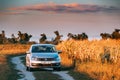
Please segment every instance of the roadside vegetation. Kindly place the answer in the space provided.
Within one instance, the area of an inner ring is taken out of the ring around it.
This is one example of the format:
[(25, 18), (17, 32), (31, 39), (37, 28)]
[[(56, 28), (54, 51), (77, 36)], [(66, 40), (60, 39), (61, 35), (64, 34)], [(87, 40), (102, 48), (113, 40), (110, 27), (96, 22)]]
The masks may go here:
[[(60, 54), (62, 59), (62, 64), (63, 68), (61, 69), (66, 70), (66, 69), (70, 70), (69, 74), (73, 76), (76, 79), (74, 80), (79, 80), (79, 78), (80, 76), (84, 78), (81, 80), (116, 80), (120, 80), (120, 40), (114, 40), (108, 39), (110, 40), (94, 40), (90, 41), (86, 40), (81, 41), (77, 40), (70, 40), (64, 41), (57, 45), (57, 49), (62, 51), (62, 54)], [(16, 70), (13, 70), (14, 65), (9, 62), (11, 54), (12, 55), (26, 54), (24, 53), (29, 49), (30, 45), (31, 44), (3, 44), (5, 45), (0, 45), (0, 76), (1, 80), (9, 80), (7, 79), (13, 80), (12, 76), (13, 77), (14, 75), (14, 80), (20, 76), (18, 76), (16, 74)], [(105, 57), (105, 51), (106, 49), (109, 54), (108, 58)], [(34, 71), (35, 75), (39, 76), (37, 72), (38, 71)], [(44, 72), (43, 70), (43, 74), (45, 74)], [(48, 73), (49, 75), (49, 70)], [(53, 79), (54, 80), (57, 78)], [(83, 76), (81, 76), (82, 74)], [(86, 76), (88, 77), (85, 77)]]
[[(68, 40), (69, 41), (64, 41), (56, 47), (58, 48), (58, 49), (63, 51), (63, 53), (61, 55), (62, 59), (62, 63), (63, 65), (69, 67), (67, 66), (72, 66), (74, 68), (74, 72), (84, 73), (88, 75), (96, 80), (120, 80), (120, 40), (94, 40), (90, 41), (86, 40), (84, 41)], [(105, 57), (106, 54), (110, 56)], [(74, 73), (73, 75), (75, 76)], [(107, 50), (107, 54), (106, 52)]]
[(17, 75), (17, 73), (18, 71), (14, 69), (15, 65), (11, 63), (11, 58), (15, 56), (25, 54), (25, 52), (29, 47), (31, 45), (27, 45), (15, 44), (6, 44), (2, 45), (1, 43), (0, 48), (0, 79), (3, 80), (16, 80), (21, 77)]

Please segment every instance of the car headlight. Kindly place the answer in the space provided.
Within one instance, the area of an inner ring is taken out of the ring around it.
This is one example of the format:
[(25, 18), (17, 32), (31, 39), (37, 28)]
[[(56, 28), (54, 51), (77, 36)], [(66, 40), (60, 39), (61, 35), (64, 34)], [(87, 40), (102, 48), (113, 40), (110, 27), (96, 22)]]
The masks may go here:
[(32, 57), (31, 60), (33, 60), (37, 61), (37, 58), (36, 57)]
[(60, 57), (59, 56), (55, 58), (56, 61), (60, 61)]

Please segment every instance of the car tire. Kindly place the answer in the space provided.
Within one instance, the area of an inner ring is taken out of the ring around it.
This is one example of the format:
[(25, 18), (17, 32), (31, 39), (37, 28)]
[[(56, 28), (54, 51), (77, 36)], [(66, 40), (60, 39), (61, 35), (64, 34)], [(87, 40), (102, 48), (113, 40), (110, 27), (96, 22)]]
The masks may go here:
[(32, 71), (33, 69), (29, 67), (26, 67), (27, 72), (28, 71)]
[(26, 67), (26, 70), (29, 71), (29, 67)]

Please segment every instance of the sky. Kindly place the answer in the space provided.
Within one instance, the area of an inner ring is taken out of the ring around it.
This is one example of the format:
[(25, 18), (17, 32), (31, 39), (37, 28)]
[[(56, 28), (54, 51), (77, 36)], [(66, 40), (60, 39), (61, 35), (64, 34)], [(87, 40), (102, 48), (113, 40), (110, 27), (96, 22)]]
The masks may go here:
[(66, 39), (68, 33), (79, 34), (80, 34), (83, 32), (85, 32), (89, 37), (90, 38), (94, 39), (95, 38), (100, 38), (100, 33), (106, 33), (104, 32), (111, 33), (113, 32), (115, 28), (119, 28), (120, 30), (120, 8), (119, 3), (120, 5), (120, 0), (9, 0), (11, 1), (5, 0), (0, 0), (0, 31), (5, 30), (6, 34), (6, 37), (11, 37), (11, 34), (14, 33), (17, 38), (17, 32), (20, 31), (24, 33), (27, 32), (28, 34), (32, 34), (33, 36), (31, 40), (35, 40), (38, 41), (41, 36), (39, 35), (43, 33), (45, 33), (46, 34), (48, 38), (55, 37), (54, 31), (58, 30), (63, 37), (63, 39)]

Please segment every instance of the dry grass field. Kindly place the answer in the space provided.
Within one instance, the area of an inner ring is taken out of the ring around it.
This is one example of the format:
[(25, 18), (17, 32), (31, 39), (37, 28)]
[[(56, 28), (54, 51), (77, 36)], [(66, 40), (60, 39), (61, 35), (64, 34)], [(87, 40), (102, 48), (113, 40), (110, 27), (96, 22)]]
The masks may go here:
[[(70, 41), (65, 41), (58, 45), (58, 46), (56, 47), (64, 52), (61, 54), (62, 59), (62, 63), (64, 66), (68, 66), (73, 65), (73, 62), (75, 62), (74, 67), (75, 65), (74, 71), (82, 73), (86, 73), (87, 74), (93, 78), (97, 80), (120, 80), (120, 40), (103, 40), (97, 41), (99, 40), (86, 41), (82, 41), (68, 40)], [(107, 49), (108, 50), (110, 54), (110, 58), (109, 62), (105, 61), (105, 63), (102, 63), (101, 60), (102, 57), (100, 56), (103, 55), (105, 53), (104, 49)]]
[[(64, 41), (58, 45), (56, 46), (58, 50), (61, 50), (62, 52), (62, 54), (60, 54), (62, 58), (62, 65), (68, 67), (75, 65), (74, 66), (74, 71), (77, 72), (84, 73), (88, 74), (88, 75), (96, 80), (120, 80), (120, 40), (100, 40), (84, 41), (80, 41), (70, 40), (68, 41)], [(3, 77), (2, 80), (8, 80), (3, 78), (7, 77), (6, 76), (10, 76), (11, 73), (9, 73), (6, 75), (6, 70), (12, 71), (11, 70), (8, 65), (7, 55), (10, 55), (23, 54), (29, 49), (30, 45), (22, 44), (6, 44), (4, 45), (0, 45), (0, 74), (3, 74), (4, 76), (0, 75), (1, 78), (1, 76)], [(109, 62), (105, 61), (105, 63), (102, 63), (101, 60), (101, 54), (102, 56), (105, 52), (105, 48), (106, 49), (109, 51), (110, 55), (110, 60)]]
[(11, 54), (13, 56), (14, 55), (25, 54), (26, 50), (28, 50), (28, 49), (30, 45), (26, 45), (16, 44), (6, 44), (2, 45), (1, 43), (0, 48), (0, 80), (16, 80), (20, 77), (18, 76), (17, 75), (17, 71), (15, 70), (13, 70), (14, 65), (12, 64), (11, 64), (10, 60)]
[(6, 64), (7, 62), (7, 56), (10, 55), (24, 54), (25, 54), (25, 52), (29, 49), (30, 45), (18, 44), (5, 44), (3, 45), (4, 44), (0, 45), (0, 64)]
[(0, 54), (5, 54), (3, 55), (8, 54), (6, 55), (10, 54), (8, 55), (13, 54), (11, 55), (16, 54), (24, 53), (29, 49), (30, 45), (28, 44), (29, 45), (25, 44), (2, 44), (4, 45), (0, 45)]

